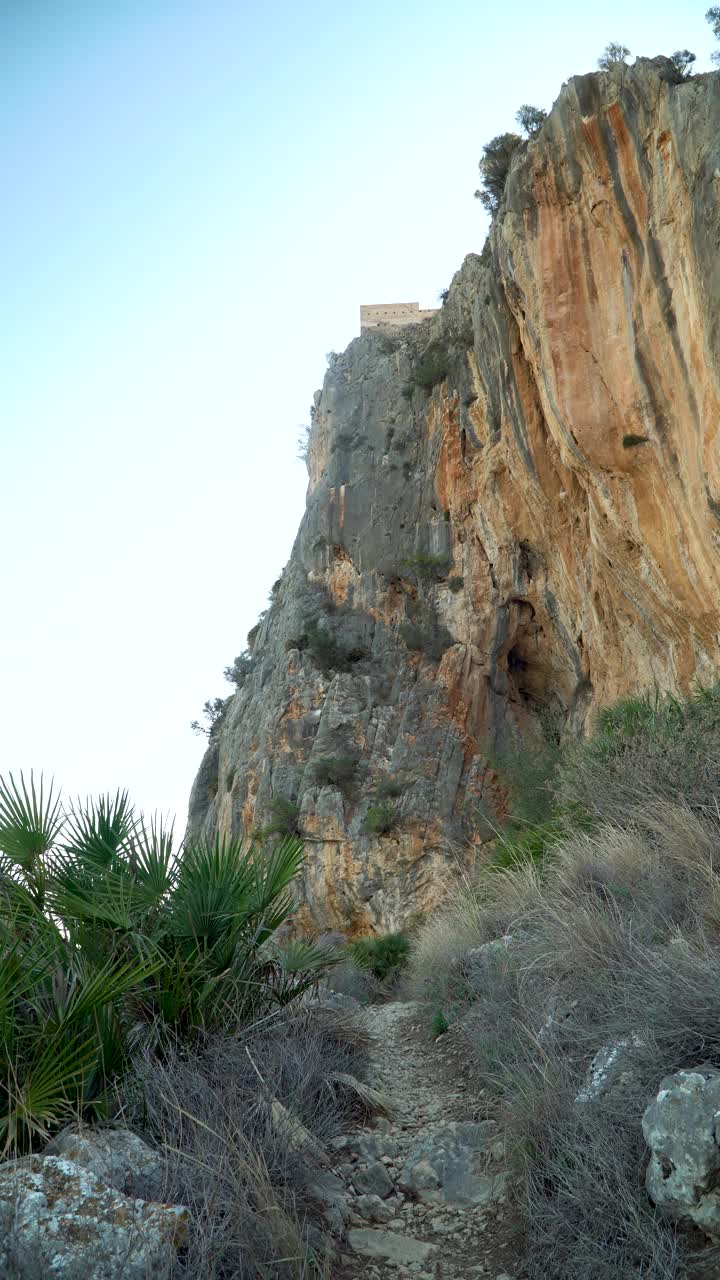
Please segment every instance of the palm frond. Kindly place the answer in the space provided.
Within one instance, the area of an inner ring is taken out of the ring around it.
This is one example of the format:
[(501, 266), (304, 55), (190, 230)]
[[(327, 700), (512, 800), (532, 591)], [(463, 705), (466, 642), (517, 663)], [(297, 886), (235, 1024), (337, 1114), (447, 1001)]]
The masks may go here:
[(6, 1085), (7, 1105), (0, 1112), (0, 1148), (6, 1153), (29, 1139), (46, 1138), (51, 1128), (59, 1127), (76, 1109), (84, 1078), (96, 1052), (95, 1038), (90, 1034), (82, 1040), (55, 1035), (45, 1039), (44, 1044), (38, 1043), (38, 1053), (29, 1064), (12, 1065)]
[(173, 886), (175, 877), (173, 839), (173, 823), (167, 829), (158, 816), (153, 816), (148, 827), (142, 814), (134, 824), (133, 845), (136, 878), (159, 903)]
[(9, 782), (0, 774), (0, 850), (13, 865), (21, 870), (34, 895), (41, 897), (43, 884), (42, 861), (53, 845), (63, 827), (64, 817), (59, 796), (54, 797), (52, 780), (46, 795), (42, 773), (38, 790), (35, 784), (34, 774), (31, 770), (29, 789), (22, 772), (18, 786), (12, 773), (8, 774)]
[(213, 842), (197, 841), (187, 846), (179, 868), (172, 896), (168, 918), (169, 927), (174, 936), (207, 947), (212, 947), (230, 932), (236, 933), (251, 909), (253, 882), (252, 852), (241, 841), (217, 836)]
[(392, 1106), (387, 1096), (379, 1090), (344, 1072), (333, 1071), (328, 1073), (327, 1080), (330, 1086), (338, 1085), (351, 1094), (360, 1102), (368, 1114), (388, 1116), (392, 1115)]
[(134, 809), (130, 803), (127, 791), (118, 790), (114, 797), (108, 794), (82, 804), (79, 800), (75, 805), (71, 805), (68, 817), (65, 850), (82, 863), (100, 868), (111, 866), (121, 849), (132, 837), (134, 822)]
[(293, 836), (288, 836), (276, 843), (269, 855), (254, 846), (252, 856), (253, 887), (250, 902), (251, 913), (257, 921), (257, 939), (258, 945), (267, 940), (293, 912), (296, 903), (287, 889), (301, 868), (304, 852), (303, 841)]

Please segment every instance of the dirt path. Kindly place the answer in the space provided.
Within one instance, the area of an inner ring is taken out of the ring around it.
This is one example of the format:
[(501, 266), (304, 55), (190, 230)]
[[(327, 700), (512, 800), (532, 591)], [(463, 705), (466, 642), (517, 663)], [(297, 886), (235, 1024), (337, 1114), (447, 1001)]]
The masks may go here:
[(426, 1010), (415, 1003), (393, 1003), (370, 1007), (366, 1012), (371, 1044), (370, 1082), (382, 1090), (391, 1104), (392, 1116), (364, 1133), (337, 1140), (338, 1172), (345, 1182), (351, 1214), (339, 1280), (405, 1280), (476, 1280), (519, 1280), (517, 1229), (507, 1203), (501, 1144), (491, 1122), (484, 1118), (483, 1098), (474, 1093), (471, 1079), (462, 1077), (465, 1055), (452, 1034), (432, 1042)]

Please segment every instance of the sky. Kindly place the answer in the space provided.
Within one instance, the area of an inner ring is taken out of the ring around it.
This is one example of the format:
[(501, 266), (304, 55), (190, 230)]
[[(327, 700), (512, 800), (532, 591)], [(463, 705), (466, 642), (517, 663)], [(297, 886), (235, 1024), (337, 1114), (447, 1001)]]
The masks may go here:
[(307, 476), (296, 443), (331, 350), (342, 350), (359, 331), (359, 304), (415, 300), (432, 307), (467, 253), (482, 250), (488, 218), (473, 195), (482, 143), (511, 128), (521, 102), (549, 109), (565, 79), (591, 70), (610, 39), (646, 56), (688, 47), (698, 54), (697, 70), (709, 70), (714, 46), (703, 0), (606, 0), (605, 4), (479, 0), (266, 0), (0, 0), (0, 414), (2, 593), (0, 624), (0, 773), (44, 770), (70, 798), (127, 788), (140, 808), (177, 816), (177, 831), (184, 829), (190, 787), (206, 743), (189, 729), (206, 699), (231, 693), (221, 672), (240, 651), (289, 553), (304, 507)]

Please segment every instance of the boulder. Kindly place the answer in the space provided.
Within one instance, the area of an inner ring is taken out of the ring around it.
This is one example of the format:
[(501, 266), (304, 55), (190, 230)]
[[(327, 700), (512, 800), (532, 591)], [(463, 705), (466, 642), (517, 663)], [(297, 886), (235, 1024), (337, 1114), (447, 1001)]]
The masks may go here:
[(183, 1206), (153, 1203), (129, 1198), (97, 1177), (94, 1173), (61, 1156), (34, 1156), (0, 1165), (0, 1276), (7, 1280), (133, 1280), (166, 1277), (170, 1272), (177, 1249), (187, 1234), (188, 1212)]
[(165, 1162), (161, 1156), (133, 1132), (123, 1128), (92, 1128), (84, 1126), (73, 1126), (61, 1132), (48, 1145), (44, 1152), (46, 1156), (62, 1156), (74, 1164), (87, 1169), (99, 1179), (125, 1194), (149, 1200), (163, 1200), (167, 1172)]
[(376, 1259), (399, 1265), (411, 1265), (415, 1263), (423, 1263), (437, 1253), (437, 1246), (389, 1231), (382, 1231), (369, 1228), (358, 1228), (348, 1232), (348, 1243), (355, 1253), (367, 1258)]
[(393, 1184), (385, 1166), (380, 1161), (374, 1160), (365, 1168), (357, 1169), (353, 1175), (353, 1182), (356, 1189), (359, 1193), (380, 1196), (383, 1200), (393, 1192)]
[(720, 1112), (720, 1069), (703, 1067), (695, 1070), (682, 1070), (663, 1079), (657, 1096), (644, 1113), (642, 1124), (644, 1137), (651, 1151), (651, 1157), (646, 1174), (646, 1188), (650, 1198), (664, 1215), (676, 1221), (691, 1221), (712, 1238), (720, 1239), (720, 1135), (717, 1131)]
[(359, 1133), (340, 1135), (330, 1140), (327, 1145), (335, 1152), (363, 1159), (375, 1159), (383, 1156), (396, 1157), (399, 1151), (398, 1143), (392, 1135), (387, 1135), (380, 1132), (372, 1132), (366, 1131)]
[(638, 1050), (642, 1048), (645, 1042), (640, 1035), (634, 1034), (628, 1037), (620, 1038), (605, 1045), (595, 1054), (587, 1072), (585, 1082), (577, 1094), (575, 1101), (579, 1103), (593, 1102), (608, 1091), (632, 1083), (635, 1076), (633, 1060)]
[(395, 1210), (376, 1194), (364, 1194), (357, 1197), (354, 1206), (358, 1214), (366, 1221), (382, 1224), (389, 1222), (395, 1215)]
[(323, 1215), (331, 1230), (342, 1236), (349, 1220), (350, 1212), (348, 1205), (345, 1185), (340, 1177), (335, 1173), (329, 1170), (315, 1171), (307, 1190), (323, 1207)]
[(399, 1178), (399, 1186), (407, 1195), (425, 1203), (444, 1203), (462, 1206), (484, 1206), (498, 1199), (506, 1188), (507, 1174), (491, 1171), (492, 1150), (497, 1134), (495, 1125), (491, 1121), (479, 1122), (450, 1122), (440, 1127), (414, 1149), (406, 1161)]

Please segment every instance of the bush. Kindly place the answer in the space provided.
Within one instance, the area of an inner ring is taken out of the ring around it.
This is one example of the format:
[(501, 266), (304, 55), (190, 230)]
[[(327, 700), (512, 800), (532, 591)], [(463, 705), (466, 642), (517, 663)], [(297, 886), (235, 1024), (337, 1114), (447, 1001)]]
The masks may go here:
[(624, 63), (626, 58), (631, 54), (630, 49), (623, 45), (617, 42), (610, 42), (606, 47), (598, 61), (598, 68), (601, 70), (609, 70), (613, 67)]
[(649, 437), (641, 434), (628, 433), (623, 436), (622, 441), (623, 448), (628, 449), (649, 441)]
[(567, 807), (578, 807), (596, 818), (632, 825), (636, 810), (666, 800), (685, 804), (691, 811), (702, 814), (715, 812), (718, 777), (720, 773), (720, 684), (707, 689), (700, 687), (686, 700), (656, 694), (626, 699), (598, 714), (591, 739), (565, 751), (558, 772), (556, 791), (559, 802)]
[(328, 1275), (308, 1244), (304, 1223), (327, 1229), (311, 1185), (318, 1174), (308, 1153), (296, 1150), (272, 1120), (271, 1101), (275, 1099), (321, 1143), (365, 1119), (365, 1108), (357, 1094), (344, 1081), (363, 1074), (367, 1055), (364, 1040), (346, 1021), (325, 1011), (313, 1010), (276, 1017), (268, 1025), (243, 1028), (236, 1034), (214, 1034), (191, 1057), (170, 1049), (161, 1060), (147, 1055), (138, 1063), (137, 1075), (125, 1099), (126, 1114), (147, 1140), (161, 1148), (169, 1166), (163, 1196), (169, 1201), (186, 1205), (190, 1211), (189, 1237), (174, 1274), (193, 1278), (242, 1276), (247, 1280), (311, 1280)]
[(435, 1040), (449, 1031), (449, 1024), (445, 1014), (441, 1011), (437, 1011), (433, 1016), (431, 1027), (431, 1034)]
[[(712, 6), (706, 13), (706, 19), (710, 24), (714, 35), (716, 39), (720, 40), (720, 6)], [(711, 54), (711, 61), (716, 65), (720, 66), (720, 51), (716, 51)]]
[(407, 783), (396, 777), (387, 777), (376, 784), (374, 791), (377, 798), (382, 800), (398, 798), (403, 795), (407, 788)]
[(358, 757), (346, 755), (337, 757), (331, 756), (321, 757), (313, 763), (313, 773), (315, 781), (319, 784), (332, 786), (344, 789), (354, 778), (358, 762)]
[(518, 134), (506, 133), (497, 136), (484, 146), (482, 156), (479, 164), (482, 186), (474, 193), (492, 217), (497, 211), (501, 202), (513, 157), (523, 141)]
[(460, 592), (464, 586), (464, 577), (459, 575), (453, 575), (448, 580), (448, 588), (454, 593)]
[(203, 707), (203, 715), (206, 721), (205, 726), (196, 720), (191, 723), (191, 730), (198, 735), (205, 735), (210, 741), (216, 737), (224, 721), (232, 696), (226, 699), (218, 698), (206, 701)]
[(442, 344), (437, 341), (428, 346), (418, 359), (413, 370), (413, 376), (415, 384), (429, 391), (446, 378), (448, 371), (448, 353)]
[[(465, 1009), (461, 1022), (478, 1081), (502, 1123), (528, 1221), (529, 1275), (554, 1280), (602, 1280), (638, 1274), (675, 1278), (685, 1275), (682, 1247), (670, 1226), (655, 1218), (644, 1194), (645, 1153), (639, 1121), (663, 1074), (705, 1062), (720, 1064), (720, 996), (715, 977), (720, 959), (720, 882), (715, 871), (720, 843), (720, 825), (667, 805), (637, 814), (634, 833), (607, 826), (568, 838), (556, 846), (541, 875), (532, 864), (487, 878), (421, 931), (411, 958), (411, 986), (435, 1006), (448, 1000)], [(584, 1103), (575, 1101), (595, 1052), (620, 1039), (632, 1044), (632, 1071), (621, 1086)], [(507, 942), (478, 954), (477, 948), (505, 935)]]
[(288, 889), (302, 863), (302, 844), (296, 839), (282, 840), (270, 854), (235, 840), (192, 841), (177, 859), (171, 833), (155, 820), (148, 825), (132, 808), (125, 792), (65, 810), (51, 792), (11, 777), (0, 779), (0, 1007), (3, 1035), (0, 1044), (0, 1151), (30, 1150), (74, 1115), (104, 1115), (112, 1082), (130, 1068), (138, 1045), (188, 1044), (230, 1019), (237, 1025), (299, 996), (327, 970), (328, 954), (320, 948), (268, 950), (274, 935), (294, 907)]
[[(720, 763), (720, 689), (700, 689), (684, 700), (656, 695), (627, 699), (601, 713), (589, 742), (564, 750), (552, 789), (564, 808), (550, 812), (543, 832), (525, 832), (530, 855), (481, 872), (419, 931), (410, 960), (409, 989), (432, 1008), (455, 1011), (479, 1082), (502, 1125), (526, 1221), (528, 1276), (537, 1280), (607, 1280), (638, 1275), (674, 1280), (687, 1276), (690, 1243), (653, 1212), (643, 1185), (647, 1158), (639, 1122), (663, 1075), (708, 1063), (720, 1066), (720, 992), (716, 979), (720, 958), (720, 823), (715, 799)], [(585, 1089), (591, 1060), (601, 1048), (621, 1042), (629, 1054), (614, 1083), (588, 1100)], [(592, 813), (593, 828), (578, 830), (576, 814)], [(543, 835), (539, 862), (531, 842)]]
[(406, 557), (401, 560), (401, 567), (411, 571), (420, 579), (437, 581), (446, 575), (451, 559), (446, 555), (436, 555), (419, 553), (410, 557)]
[(303, 424), (298, 428), (299, 434), (297, 442), (297, 459), (307, 464), (309, 452), (312, 429), (312, 424)]
[(318, 667), (326, 673), (338, 670), (344, 670), (367, 657), (367, 650), (359, 646), (345, 646), (338, 642), (333, 626), (330, 622), (322, 623), (318, 617), (305, 619), (303, 636), (295, 643), (295, 647), (306, 650)]
[(440, 621), (436, 611), (430, 604), (420, 602), (412, 603), (409, 606), (411, 613), (410, 619), (401, 623), (398, 629), (399, 636), (409, 650), (422, 652), (434, 661), (439, 661), (443, 654), (454, 642), (452, 635)]
[(294, 837), (301, 835), (300, 818), (300, 806), (283, 795), (277, 795), (271, 801), (269, 806), (270, 822), (256, 833), (256, 838), (265, 838), (275, 835)]
[(379, 803), (373, 804), (368, 808), (363, 824), (363, 828), (366, 833), (373, 835), (386, 835), (397, 826), (399, 819), (396, 809), (390, 804), (385, 801), (380, 801)]
[(394, 978), (407, 963), (410, 951), (410, 940), (404, 933), (395, 933), (377, 937), (358, 940), (350, 946), (351, 956), (357, 965), (369, 969), (378, 981), (384, 982), (390, 977)]
[(692, 66), (696, 61), (696, 55), (688, 50), (676, 50), (669, 58), (675, 68), (680, 81), (687, 79), (692, 75)]
[(516, 114), (516, 121), (520, 126), (531, 138), (536, 136), (547, 118), (547, 112), (528, 104), (523, 104)]
[(247, 649), (243, 653), (237, 656), (234, 660), (232, 666), (227, 666), (224, 671), (224, 676), (225, 680), (236, 685), (238, 689), (241, 688), (247, 677), (253, 669), (255, 664), (255, 660)]

